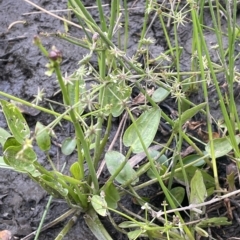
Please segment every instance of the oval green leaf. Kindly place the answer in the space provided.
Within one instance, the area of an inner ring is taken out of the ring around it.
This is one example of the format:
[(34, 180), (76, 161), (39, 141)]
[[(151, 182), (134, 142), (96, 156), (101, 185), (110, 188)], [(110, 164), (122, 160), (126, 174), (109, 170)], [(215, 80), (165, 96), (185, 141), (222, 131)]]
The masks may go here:
[[(221, 138), (213, 139), (214, 153), (216, 158), (218, 158), (224, 156), (228, 153), (233, 149), (233, 145), (232, 145), (230, 140), (229, 137), (225, 137)], [(210, 154), (211, 154), (210, 142), (206, 145), (205, 149), (207, 153), (211, 156)], [(240, 142), (240, 136), (238, 135), (235, 136), (235, 138), (238, 145)]]
[(68, 189), (63, 187), (63, 186), (55, 177), (51, 176), (52, 172), (49, 172), (49, 174), (44, 174), (39, 177), (37, 181), (41, 185), (43, 189), (47, 191), (48, 193), (57, 198), (61, 197), (59, 196), (66, 197), (68, 194)]
[(205, 199), (207, 196), (206, 186), (205, 185), (202, 174), (200, 170), (196, 170), (195, 174), (194, 175), (191, 180), (191, 187), (190, 200), (190, 204), (198, 204), (203, 203)]
[(152, 100), (156, 102), (160, 102), (167, 98), (167, 97), (170, 93), (169, 91), (161, 87), (160, 87), (155, 91), (154, 92), (152, 96)]
[[(124, 162), (125, 158), (125, 156), (118, 152), (114, 151), (110, 151), (105, 154), (106, 165), (111, 175), (115, 174), (119, 169), (119, 166)], [(128, 181), (132, 180), (132, 184), (135, 184), (139, 180), (135, 171), (127, 161), (125, 165), (116, 177), (115, 180), (121, 184), (123, 184), (127, 181)]]
[(124, 109), (124, 102), (125, 102), (130, 98), (131, 92), (131, 88), (128, 86), (122, 81), (117, 84), (115, 83), (109, 83), (104, 90), (103, 97), (103, 107), (107, 107), (106, 112), (106, 114), (112, 113), (113, 116), (116, 117), (120, 116), (122, 113)]
[[(155, 162), (155, 164), (160, 176), (161, 176), (166, 172), (168, 165), (167, 157), (164, 155), (160, 156), (160, 153), (158, 151), (154, 150), (150, 150), (149, 152), (150, 156), (154, 159), (156, 159)], [(150, 168), (147, 172), (147, 176), (152, 179), (156, 178), (156, 177), (152, 169), (152, 167), (150, 167)]]
[(0, 168), (11, 169), (13, 170), (13, 167), (11, 167), (6, 163), (5, 162), (2, 156), (0, 156)]
[[(144, 112), (135, 122), (142, 139), (146, 148), (148, 148), (152, 142), (156, 134), (160, 122), (161, 114), (161, 110), (158, 108), (151, 108), (151, 109)], [(123, 138), (123, 142), (125, 146), (132, 147), (134, 153), (137, 153), (145, 151), (144, 150), (137, 133), (134, 124), (132, 123), (125, 132)]]
[(70, 171), (73, 177), (78, 180), (81, 180), (80, 170), (80, 166), (78, 162), (75, 162), (71, 165), (70, 170)]
[(25, 148), (22, 146), (9, 146), (4, 152), (4, 161), (15, 169), (17, 170), (24, 171), (26, 172), (35, 174), (36, 173), (36, 169), (33, 164), (37, 159), (36, 153), (30, 148)]
[[(3, 147), (3, 151), (5, 151), (8, 147), (13, 146), (21, 146), (21, 144), (13, 137), (9, 137), (5, 142)], [(5, 163), (10, 166), (9, 161), (8, 163), (7, 158), (4, 158)]]
[(198, 105), (187, 110), (181, 114), (181, 118), (180, 119), (178, 118), (175, 122), (173, 129), (174, 131), (178, 131), (179, 130), (179, 126), (180, 124), (182, 125), (189, 119), (190, 119), (196, 114), (203, 108), (206, 106), (206, 103), (202, 103)]
[(118, 225), (120, 228), (134, 228), (139, 227), (139, 224), (135, 223), (131, 221), (125, 221), (123, 222)]
[(3, 148), (4, 152), (8, 147), (13, 146), (21, 146), (21, 144), (13, 137), (9, 137), (5, 142)]
[[(196, 154), (192, 154), (192, 155), (187, 156), (182, 159), (183, 163), (183, 165), (186, 165), (191, 163), (197, 161), (197, 162), (192, 165), (193, 166), (199, 167), (200, 166), (204, 165), (205, 163), (204, 159), (202, 158), (203, 157)], [(179, 167), (181, 167), (180, 163), (176, 165), (177, 169)], [(200, 159), (200, 158), (202, 159), (198, 161), (196, 160)]]
[(117, 204), (120, 199), (120, 196), (118, 191), (112, 182), (107, 182), (107, 184), (105, 184), (104, 189), (105, 195), (105, 199), (109, 208), (115, 209), (117, 208)]
[[(76, 70), (71, 76), (68, 76), (70, 82), (74, 83), (72, 84), (67, 84), (67, 89), (70, 102), (70, 104), (71, 106), (77, 103), (77, 101), (82, 101), (87, 99), (85, 99), (86, 89), (86, 83), (83, 78), (79, 77)], [(85, 104), (79, 104), (78, 107), (75, 108), (78, 114), (80, 115), (83, 113)], [(80, 92), (81, 92), (80, 96), (76, 97), (75, 98), (76, 92), (76, 90), (74, 90), (78, 87)]]
[(144, 230), (140, 229), (136, 229), (136, 230), (131, 231), (127, 233), (128, 239), (130, 240), (134, 240), (139, 238), (137, 237), (141, 237), (140, 236)]
[(0, 129), (0, 144), (3, 146), (7, 139), (8, 138), (11, 136), (5, 129), (1, 128)]
[(48, 151), (50, 149), (51, 145), (51, 140), (49, 130), (47, 130), (45, 126), (39, 122), (37, 122), (35, 129), (36, 141), (39, 147), (42, 151)]
[[(158, 165), (157, 168), (159, 175), (160, 176), (164, 175), (167, 170), (167, 167), (164, 165)], [(151, 179), (155, 179), (157, 177), (151, 167), (147, 172), (147, 176)]]
[(76, 147), (76, 140), (75, 138), (71, 138), (69, 137), (67, 138), (63, 141), (61, 150), (64, 155), (68, 155), (72, 154)]
[(106, 216), (107, 214), (107, 204), (104, 198), (97, 195), (93, 195), (91, 199), (91, 203), (94, 209), (98, 214), (102, 216)]
[(173, 196), (172, 199), (174, 202), (176, 207), (180, 206), (185, 196), (185, 189), (182, 187), (174, 187), (176, 188), (172, 188), (170, 191), (170, 192), (172, 195)]
[[(201, 171), (201, 173), (203, 177), (204, 183), (207, 189), (212, 188), (210, 187), (215, 187), (215, 185), (214, 178), (209, 174), (203, 170), (196, 168), (198, 167), (193, 166), (189, 166), (185, 168), (185, 170), (189, 183), (197, 170)], [(179, 171), (174, 173), (174, 177), (178, 180), (182, 182), (184, 182), (184, 176), (182, 172), (183, 171)]]
[(198, 226), (202, 228), (221, 226), (230, 225), (233, 223), (230, 221), (229, 222), (227, 217), (213, 217), (215, 218), (210, 218), (201, 220), (197, 225)]
[(2, 109), (4, 114), (10, 130), (13, 135), (18, 142), (22, 144), (24, 141), (24, 140), (29, 138), (30, 136), (30, 130), (28, 126), (26, 121), (23, 116), (19, 110), (15, 105), (4, 100), (0, 100), (1, 106), (2, 104)]

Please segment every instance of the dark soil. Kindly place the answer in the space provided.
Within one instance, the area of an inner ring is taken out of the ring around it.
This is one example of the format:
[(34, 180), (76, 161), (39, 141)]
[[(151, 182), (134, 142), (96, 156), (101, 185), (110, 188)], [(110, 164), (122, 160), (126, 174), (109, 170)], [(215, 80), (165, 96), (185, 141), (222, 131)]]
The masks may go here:
[[(43, 13), (34, 13), (26, 15), (25, 13), (39, 11), (23, 1), (0, 0), (0, 90), (26, 100), (31, 101), (37, 93), (38, 88), (45, 90), (45, 97), (51, 99), (58, 101), (58, 98), (54, 97), (54, 93), (59, 89), (54, 76), (50, 78), (45, 75), (47, 60), (33, 44), (33, 37), (43, 32), (54, 33), (57, 31), (64, 31), (63, 24), (57, 19)], [(5, 229), (10, 230), (16, 239), (24, 237), (34, 231), (38, 226), (47, 203), (49, 195), (27, 176), (10, 170), (0, 169), (0, 231)], [(51, 37), (41, 37), (43, 43), (49, 50), (53, 45), (63, 52), (64, 60), (62, 66), (62, 72), (72, 72), (77, 66), (78, 62), (88, 51), (59, 39)], [(135, 53), (143, 19), (143, 8), (136, 10), (132, 10), (130, 14), (130, 33), (128, 54), (131, 56)], [(190, 69), (191, 47), (191, 25), (187, 24), (179, 27), (179, 39), (180, 43), (184, 48), (182, 59), (181, 67), (183, 71)], [(212, 229), (213, 236), (217, 239), (236, 239), (240, 237), (239, 228), (239, 222), (236, 220), (238, 215), (238, 207), (235, 207), (236, 215), (231, 226)], [(78, 240), (95, 239), (83, 220), (83, 216), (80, 217), (73, 228), (64, 239), (74, 239)], [(163, 37), (163, 31), (159, 22), (155, 22), (149, 32), (148, 37), (152, 37), (156, 40), (156, 44), (153, 49), (153, 54), (157, 55), (166, 50), (167, 45)], [(68, 210), (67, 204), (61, 200), (55, 199), (51, 204), (45, 222), (48, 223), (55, 219)], [(41, 6), (49, 10), (66, 9), (67, 1), (54, 1), (46, 0), (44, 1), (35, 1)], [(51, 153), (53, 160), (57, 162), (61, 167), (66, 160), (69, 164), (74, 161), (75, 155), (67, 158), (61, 155), (57, 146), (52, 146)], [(38, 239), (42, 240), (54, 239), (63, 227), (65, 222), (64, 222), (43, 232)], [(51, 122), (51, 118), (45, 114), (41, 113), (35, 117), (26, 116), (29, 125), (33, 128), (38, 120), (46, 125)], [(58, 127), (56, 130), (59, 142), (65, 137), (72, 134), (71, 128), (68, 124), (63, 122), (63, 128)], [(215, 102), (216, 96), (214, 92), (212, 96), (209, 100), (214, 118), (218, 119), (222, 116), (219, 108)], [(128, 239), (125, 235), (117, 233), (108, 220), (104, 219), (103, 222), (114, 239)], [(136, 213), (140, 211), (140, 207), (134, 205), (130, 199), (127, 198), (123, 200), (123, 205)], [(156, 194), (159, 190), (157, 186), (153, 187), (142, 192), (145, 196)], [(217, 42), (213, 34), (209, 33), (206, 38), (209, 45)], [(0, 113), (0, 127), (8, 129), (3, 114)], [(47, 166), (47, 162), (44, 155), (38, 151), (39, 162)], [(129, 6), (136, 2), (134, 7), (144, 7), (144, 1), (129, 1)], [(83, 34), (74, 28), (70, 28), (70, 32), (79, 37), (83, 37)], [(199, 103), (203, 100), (200, 91), (198, 97), (194, 96), (194, 102)], [(8, 30), (9, 25), (17, 21), (26, 21), (26, 23), (16, 23)], [(93, 16), (97, 19), (98, 14), (97, 10), (91, 10)], [(86, 1), (89, 6), (95, 5), (95, 1)], [(212, 58), (217, 60), (216, 53), (212, 52)], [(213, 216), (218, 216), (218, 210), (213, 211)], [(211, 25), (210, 19), (206, 18), (206, 24)], [(218, 208), (224, 213), (224, 206)], [(109, 8), (105, 7), (107, 15), (109, 12)], [(224, 178), (226, 173), (222, 171), (222, 178)], [(113, 130), (111, 138), (116, 134)], [(121, 222), (121, 219), (116, 219), (117, 223)], [(174, 33), (170, 27), (169, 32)]]

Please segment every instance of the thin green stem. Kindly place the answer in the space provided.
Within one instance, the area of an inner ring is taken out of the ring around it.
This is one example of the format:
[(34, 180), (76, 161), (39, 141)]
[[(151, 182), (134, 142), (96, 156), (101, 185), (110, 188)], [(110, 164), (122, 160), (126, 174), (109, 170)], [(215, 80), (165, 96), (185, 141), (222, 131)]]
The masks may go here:
[(78, 0), (68, 0), (73, 8), (73, 9), (75, 13), (79, 13), (81, 18), (83, 18), (84, 15), (84, 19), (85, 18), (94, 25), (97, 25), (95, 21), (92, 17), (90, 13), (89, 13), (83, 4), (82, 1)]
[[(238, 159), (240, 156), (240, 154), (237, 142), (236, 143), (235, 132), (235, 122), (233, 126), (232, 121), (231, 117), (230, 119), (226, 108), (222, 94), (220, 90), (218, 81), (211, 64), (209, 66), (212, 73), (212, 77), (216, 88), (222, 113), (227, 127), (231, 143), (233, 145), (233, 149), (236, 156)], [(227, 65), (226, 67), (225, 55), (223, 49), (222, 38), (221, 31), (215, 31), (218, 41), (220, 57), (222, 62), (225, 69), (225, 75), (228, 80), (228, 82), (232, 82), (229, 79), (229, 71)], [(220, 26), (221, 26), (219, 18), (219, 14), (218, 17), (218, 25), (217, 23), (214, 12), (213, 8), (212, 3), (213, 2), (209, 1), (210, 10), (215, 29), (217, 29), (219, 25)], [(206, 55), (209, 63), (211, 62), (210, 57), (207, 53)], [(229, 59), (234, 57), (229, 55)], [(205, 45), (205, 41), (204, 43), (204, 48), (207, 49)], [(234, 105), (235, 107), (235, 103), (234, 100), (232, 100)], [(232, 117), (232, 112), (231, 115)]]
[(53, 196), (50, 196), (48, 200), (48, 202), (43, 213), (41, 220), (38, 226), (38, 228), (36, 234), (34, 238), (34, 240), (38, 240), (38, 238), (42, 228), (47, 214), (51, 203), (53, 198)]
[(140, 49), (142, 45), (142, 41), (141, 41), (145, 36), (145, 32), (146, 34), (148, 20), (149, 14), (148, 10), (147, 10), (149, 6), (149, 0), (146, 0), (145, 7), (146, 10), (145, 13), (143, 21), (143, 26), (142, 28), (140, 40), (138, 45), (138, 49)]
[[(159, 177), (158, 171), (155, 166), (154, 161), (150, 155), (145, 145), (137, 126), (136, 122), (133, 117), (130, 110), (127, 107), (126, 109), (130, 117), (139, 139), (146, 155), (151, 165), (152, 170), (156, 177), (171, 207), (172, 208), (174, 209), (175, 208), (175, 204), (171, 197), (169, 193), (169, 191), (166, 187), (161, 177), (160, 175)], [(183, 228), (188, 236), (189, 238), (193, 240), (194, 238), (191, 233), (187, 226), (185, 225)], [(184, 222), (181, 216), (177, 211), (176, 214), (182, 222)]]
[(98, 165), (99, 160), (102, 153), (100, 148), (101, 134), (102, 132), (103, 118), (101, 115), (99, 118), (98, 116), (97, 126), (96, 128), (98, 129), (98, 133), (96, 135), (95, 145), (94, 150), (95, 148), (93, 160), (94, 164), (94, 168), (96, 169)]
[(166, 28), (165, 24), (163, 20), (162, 14), (162, 10), (160, 9), (158, 10), (159, 14), (159, 19), (161, 23), (161, 25), (163, 29), (164, 35), (167, 42), (168, 48), (171, 54), (171, 57), (174, 58), (173, 48), (171, 44), (170, 38), (169, 37), (168, 32)]
[(78, 211), (74, 214), (73, 218), (72, 216), (71, 218), (61, 231), (55, 239), (56, 240), (62, 240), (70, 230), (72, 227), (76, 222), (81, 212), (79, 211)]
[(71, 118), (68, 116), (66, 116), (67, 113), (66, 112), (62, 114), (60, 114), (51, 110), (45, 108), (26, 101), (22, 99), (16, 97), (4, 92), (0, 91), (0, 95), (7, 98), (20, 103), (29, 107), (32, 107), (33, 108), (41, 111), (52, 115), (55, 116), (62, 118), (60, 119), (64, 119), (70, 121), (71, 121)]
[(96, 149), (94, 155), (94, 165), (95, 169), (96, 169), (102, 154), (104, 150), (110, 134), (112, 123), (112, 117), (111, 113), (108, 117), (108, 121), (106, 130), (103, 138), (100, 144), (99, 149), (95, 148)]
[[(200, 41), (196, 41), (197, 53), (198, 51), (199, 64), (201, 72), (201, 78), (205, 80), (205, 76), (202, 56), (202, 47), (207, 57), (209, 53), (205, 45), (205, 41), (203, 35), (202, 30), (200, 26), (198, 17), (195, 9), (193, 8), (192, 7), (191, 13), (194, 25), (193, 30), (194, 39), (199, 39), (199, 35), (200, 36), (201, 42)], [(209, 104), (206, 105), (207, 122), (207, 126), (209, 135), (209, 139), (211, 152), (213, 171), (214, 177), (216, 188), (216, 189), (220, 189), (218, 178), (218, 174), (216, 160), (215, 155), (213, 141), (212, 128), (212, 124), (210, 113), (210, 108)], [(206, 102), (208, 103), (208, 93), (206, 81), (202, 81), (202, 85), (205, 101)], [(212, 69), (212, 67), (211, 62), (209, 58), (209, 64)]]
[[(80, 179), (84, 179), (84, 167), (83, 162), (84, 160), (82, 155), (81, 146), (83, 149), (84, 153), (91, 177), (92, 180), (94, 185), (94, 192), (98, 191), (99, 187), (97, 178), (96, 174), (90, 154), (88, 147), (88, 145), (85, 139), (83, 131), (81, 126), (79, 123), (78, 119), (76, 118), (74, 109), (73, 108), (70, 112), (70, 116), (72, 120), (75, 130), (77, 142), (77, 146), (78, 160), (80, 168)], [(56, 65), (55, 63), (55, 72), (57, 76), (58, 81), (62, 91), (64, 100), (68, 106), (69, 105), (70, 105), (68, 94), (66, 90), (58, 62)]]
[(124, 0), (124, 14), (125, 18), (124, 25), (124, 49), (123, 47), (124, 52), (126, 52), (128, 44), (128, 43), (129, 37), (128, 39), (129, 34), (128, 29), (129, 31), (128, 27), (129, 29), (129, 15), (127, 3), (127, 0)]
[(117, 13), (118, 13), (119, 4), (119, 0), (112, 0), (111, 3), (111, 9), (110, 24), (108, 32), (108, 39), (111, 40), (112, 40), (113, 35), (113, 31), (117, 17), (118, 17)]
[(99, 14), (101, 24), (101, 28), (103, 32), (107, 32), (107, 26), (106, 22), (105, 18), (106, 20), (102, 6), (102, 0), (97, 0), (97, 2)]
[[(158, 182), (158, 180), (159, 179), (155, 178), (153, 179), (152, 179), (148, 181), (134, 187), (135, 190), (139, 190), (144, 188), (148, 186)], [(208, 156), (203, 156), (198, 159), (197, 160), (183, 166), (186, 168), (190, 166), (192, 166), (199, 161), (207, 157), (210, 157)], [(167, 173), (162, 176), (162, 179), (163, 181), (168, 180), (171, 174), (171, 172)], [(182, 167), (175, 169), (175, 173), (180, 172), (182, 171)]]

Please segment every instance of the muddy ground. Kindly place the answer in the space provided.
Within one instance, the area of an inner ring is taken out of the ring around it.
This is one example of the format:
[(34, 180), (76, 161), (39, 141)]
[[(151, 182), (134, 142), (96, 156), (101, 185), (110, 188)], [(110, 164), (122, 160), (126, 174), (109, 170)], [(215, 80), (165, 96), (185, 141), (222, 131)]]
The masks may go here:
[[(43, 32), (54, 33), (57, 31), (64, 31), (63, 25), (59, 20), (47, 15), (43, 13), (32, 13), (39, 11), (22, 0), (18, 1), (6, 0), (0, 0), (0, 90), (26, 100), (31, 101), (37, 93), (38, 88), (44, 88), (46, 98), (53, 99), (59, 101), (60, 97), (53, 97), (58, 88), (54, 76), (50, 78), (44, 74), (47, 61), (33, 44), (33, 37)], [(48, 200), (49, 196), (35, 183), (25, 175), (8, 170), (0, 169), (0, 230), (8, 229), (12, 232), (16, 239), (24, 237), (36, 229), (39, 223)], [(71, 73), (77, 66), (78, 61), (88, 52), (83, 49), (59, 39), (51, 37), (42, 37), (43, 44), (49, 49), (54, 45), (63, 52), (64, 60), (62, 66), (62, 71)], [(143, 19), (143, 8), (144, 1), (129, 1), (129, 7), (134, 3), (138, 10), (131, 10), (130, 17), (130, 33), (128, 54), (131, 55), (135, 53)], [(180, 26), (179, 31), (179, 40), (184, 49), (182, 57), (181, 68), (184, 71), (190, 69), (191, 47), (191, 25), (187, 22), (184, 26)], [(65, 239), (74, 239), (78, 240), (85, 239), (95, 239), (85, 224), (82, 215)], [(156, 39), (156, 43), (153, 49), (153, 54), (159, 54), (163, 51), (167, 50), (167, 45), (163, 37), (163, 31), (160, 26), (159, 22), (154, 23), (148, 35)], [(238, 221), (234, 218), (233, 225), (226, 228), (216, 229), (211, 230), (216, 239), (238, 239), (230, 237), (240, 237)], [(48, 223), (63, 214), (68, 208), (67, 204), (63, 201), (55, 199), (52, 203), (44, 223)], [(66, 9), (67, 1), (57, 1), (43, 0), (34, 2), (49, 10)], [(65, 160), (69, 163), (74, 162), (74, 156), (66, 158), (60, 154), (58, 146), (52, 146), (51, 153), (53, 160), (57, 161), (61, 167)], [(40, 240), (54, 239), (62, 228), (65, 222), (47, 230), (40, 235)], [(39, 121), (46, 125), (51, 122), (52, 118), (41, 113), (36, 117), (26, 116), (28, 122), (31, 128), (35, 126), (36, 121)], [(63, 122), (63, 127), (55, 130), (60, 141), (65, 137), (73, 133), (69, 124)], [(127, 239), (127, 237), (117, 233), (108, 220), (103, 220), (113, 239)], [(219, 108), (216, 104), (216, 99), (213, 92), (210, 102), (214, 118), (219, 119), (221, 115)], [(206, 36), (209, 46), (217, 42), (215, 38), (210, 32)], [(139, 210), (129, 199), (124, 199), (127, 208), (132, 209)], [(7, 128), (6, 121), (0, 112), (0, 127)], [(70, 32), (82, 38), (82, 33), (71, 27)], [(43, 154), (39, 154), (39, 161), (46, 166), (47, 162)], [(202, 102), (202, 95), (199, 91), (199, 95), (194, 97), (196, 103)], [(205, 21), (208, 26), (212, 25), (209, 16), (206, 15)], [(96, 9), (91, 10), (93, 16), (97, 19), (98, 13)], [(212, 59), (218, 62), (216, 53), (212, 50)], [(154, 188), (149, 190), (145, 194), (154, 194)], [(89, 6), (94, 5), (95, 1), (86, 1)], [(106, 14), (109, 14), (109, 8), (105, 6)], [(173, 37), (173, 30), (169, 28), (169, 31)], [(224, 170), (225, 163), (225, 161), (222, 165)], [(116, 133), (113, 131), (111, 137)], [(219, 80), (223, 82), (224, 78)], [(105, 1), (106, 4), (110, 2)], [(22, 21), (26, 22), (24, 25)], [(224, 41), (226, 45), (226, 39)]]

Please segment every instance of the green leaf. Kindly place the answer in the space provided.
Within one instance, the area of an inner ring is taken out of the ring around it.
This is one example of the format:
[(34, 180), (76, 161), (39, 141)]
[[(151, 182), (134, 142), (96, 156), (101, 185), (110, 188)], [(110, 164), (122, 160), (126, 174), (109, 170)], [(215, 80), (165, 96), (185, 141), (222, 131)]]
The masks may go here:
[(173, 200), (176, 207), (180, 206), (185, 196), (185, 189), (182, 187), (174, 187), (176, 188), (172, 188), (170, 191), (171, 195), (173, 196), (172, 199)]
[(105, 199), (109, 208), (115, 209), (117, 208), (117, 204), (120, 199), (120, 195), (116, 188), (112, 182), (107, 182), (107, 184), (105, 184), (104, 189), (103, 189), (105, 193)]
[(50, 176), (52, 175), (52, 172), (49, 172), (49, 174), (44, 174), (37, 178), (34, 179), (41, 185), (41, 187), (51, 195), (57, 198), (62, 197), (66, 197), (68, 194), (68, 189), (63, 187), (63, 186), (54, 176)]
[(149, 149), (149, 155), (152, 156), (150, 157), (154, 159), (156, 164), (161, 164), (167, 166), (168, 166), (168, 159), (164, 154), (160, 156), (160, 152), (156, 150), (152, 149)]
[(215, 218), (210, 218), (202, 220), (196, 225), (202, 228), (213, 227), (215, 227), (223, 225), (223, 226), (227, 225), (231, 225), (233, 223), (227, 220), (229, 219), (225, 217), (213, 217)]
[(165, 230), (163, 226), (163, 229), (157, 229), (155, 230), (151, 229), (145, 232), (147, 233), (144, 233), (148, 235), (143, 239), (154, 239), (154, 240), (158, 239), (165, 240), (169, 239), (173, 240), (177, 239), (175, 240), (186, 240), (186, 238), (180, 236), (180, 232), (179, 235), (176, 230), (175, 233), (173, 229), (173, 231), (169, 231), (169, 236), (167, 239), (165, 232), (166, 227), (165, 226)]
[[(135, 122), (142, 139), (144, 143), (146, 148), (148, 148), (152, 142), (156, 134), (160, 122), (161, 114), (161, 110), (158, 108), (151, 108), (151, 109), (144, 112)], [(139, 138), (138, 137), (134, 124), (132, 123), (125, 132), (123, 138), (123, 142), (125, 146), (132, 147), (134, 153), (137, 153), (145, 151), (144, 150)]]
[(73, 138), (68, 137), (67, 139), (66, 137), (64, 141), (63, 141), (61, 150), (64, 155), (68, 155), (72, 154), (76, 147), (76, 140), (77, 139)]
[[(197, 160), (201, 158), (202, 159), (192, 165), (193, 166), (198, 167), (204, 165), (205, 163), (204, 159), (202, 158), (203, 157), (196, 154), (191, 154), (193, 155), (189, 155), (185, 157), (182, 159), (183, 163), (183, 165), (186, 165), (196, 161)], [(180, 165), (180, 164), (177, 164), (176, 168), (181, 166)]]
[(208, 197), (214, 194), (215, 192), (215, 187), (209, 187), (211, 188), (207, 188), (207, 195)]
[[(167, 171), (167, 167), (164, 165), (159, 165), (161, 166), (157, 166), (157, 169), (159, 173), (159, 176), (165, 175), (163, 174)], [(152, 179), (155, 179), (157, 177), (151, 167), (147, 172), (147, 176)]]
[(21, 144), (13, 137), (9, 137), (5, 142), (3, 146), (3, 150), (6, 150), (8, 147), (13, 146), (21, 146)]
[(14, 169), (15, 168), (11, 167), (7, 164), (5, 162), (2, 156), (0, 156), (0, 168), (10, 169)]
[(35, 175), (39, 172), (37, 172), (35, 167), (33, 164), (35, 160), (36, 162), (37, 157), (35, 152), (30, 148), (24, 148), (24, 146), (9, 146), (4, 152), (4, 161), (15, 169), (29, 173), (33, 174), (31, 175)]
[(189, 119), (190, 119), (203, 108), (206, 106), (206, 103), (202, 103), (192, 108), (187, 110), (181, 114), (181, 119), (178, 118), (175, 122), (173, 129), (173, 131), (177, 131), (176, 132), (179, 130), (179, 126), (180, 124), (182, 125)]
[[(215, 185), (214, 178), (210, 175), (204, 171), (199, 169), (198, 168), (193, 166), (188, 166), (190, 167), (185, 168), (185, 170), (189, 183), (197, 170), (200, 171), (203, 177), (204, 183), (207, 189), (212, 188), (210, 187), (215, 187)], [(175, 172), (173, 177), (182, 182), (184, 182), (184, 177), (182, 172)]]
[[(213, 139), (214, 153), (216, 158), (218, 158), (224, 156), (228, 153), (233, 149), (233, 147), (232, 145), (229, 137), (225, 137), (221, 138)], [(210, 153), (211, 154), (210, 142), (206, 145), (205, 150), (211, 157)], [(238, 135), (236, 135), (235, 138), (238, 145), (240, 142), (240, 136)]]
[(200, 236), (205, 237), (209, 237), (208, 233), (204, 230), (201, 228), (197, 226), (194, 227), (195, 230)]
[[(168, 167), (168, 163), (167, 159), (168, 160), (166, 156), (164, 155), (163, 155), (159, 157), (159, 155), (160, 155), (158, 151), (154, 150), (150, 150), (149, 152), (150, 156), (154, 159), (156, 159), (155, 162), (155, 164), (160, 176), (162, 176), (166, 171)], [(147, 176), (152, 179), (156, 178), (156, 177), (153, 170), (152, 171), (152, 167), (150, 167), (150, 168), (147, 172)]]
[(5, 129), (1, 128), (0, 129), (0, 144), (3, 146), (8, 137), (9, 138), (11, 136)]
[(160, 87), (155, 91), (154, 92), (152, 96), (152, 100), (156, 102), (160, 102), (166, 99), (167, 97), (170, 93), (169, 91), (161, 87)]
[[(112, 175), (117, 171), (119, 167), (125, 160), (125, 156), (118, 152), (114, 151), (110, 151), (105, 154), (106, 165), (111, 175)], [(121, 184), (123, 184), (127, 181), (133, 180), (132, 184), (135, 184), (139, 180), (135, 171), (127, 161), (125, 165), (123, 168), (120, 172), (116, 177), (115, 180)]]
[(13, 135), (18, 142), (22, 144), (23, 142), (24, 144), (24, 140), (29, 138), (30, 136), (30, 130), (28, 126), (26, 121), (23, 116), (19, 110), (15, 105), (4, 100), (0, 100), (1, 106), (2, 104), (2, 109), (4, 114), (10, 130)]
[(106, 216), (107, 214), (107, 204), (104, 198), (100, 196), (96, 195), (93, 195), (91, 199), (91, 202), (94, 209), (98, 214), (102, 216)]
[[(189, 203), (194, 205), (197, 204), (203, 203), (205, 199), (207, 196), (207, 192), (206, 187), (203, 180), (203, 177), (200, 170), (196, 170), (195, 174), (194, 175), (191, 180), (191, 185), (190, 183), (191, 189)], [(190, 219), (192, 220), (199, 217), (199, 214), (202, 214), (201, 209), (202, 211), (203, 207), (196, 207), (192, 206), (194, 207), (190, 210)], [(199, 231), (201, 230), (200, 228)]]
[(121, 80), (118, 84), (114, 83), (110, 83), (104, 88), (103, 99), (103, 105), (101, 106), (106, 107), (107, 105), (109, 110), (106, 111), (106, 114), (108, 114), (112, 113), (113, 116), (116, 117), (120, 116), (122, 113), (125, 107), (124, 101), (125, 102), (130, 98), (131, 92), (131, 88), (128, 86), (122, 81)]
[(80, 166), (78, 162), (74, 162), (71, 166), (70, 169), (70, 171), (73, 177), (78, 180), (81, 180), (80, 171)]
[(205, 185), (203, 179), (203, 177), (200, 170), (196, 170), (196, 171), (191, 181), (191, 189), (190, 200), (190, 204), (198, 204), (203, 203), (206, 197), (207, 197), (207, 193)]
[[(8, 147), (15, 146), (21, 146), (21, 144), (13, 137), (9, 137), (5, 142), (3, 147), (3, 151), (5, 151)], [(10, 166), (9, 162), (8, 162), (7, 158), (4, 158), (4, 162), (8, 165)]]
[(139, 224), (135, 223), (131, 221), (125, 221), (121, 223), (118, 225), (120, 228), (132, 228), (139, 227)]
[[(71, 106), (77, 103), (76, 100), (81, 102), (82, 101), (84, 100), (86, 89), (86, 83), (83, 78), (81, 79), (76, 72), (69, 76), (68, 77), (70, 82), (74, 83), (72, 84), (67, 84), (67, 89), (70, 102), (70, 104)], [(80, 115), (83, 113), (84, 109), (84, 104), (79, 104), (78, 107), (74, 108), (76, 109), (78, 114)], [(77, 99), (75, 96), (76, 95), (75, 90), (76, 87), (80, 87), (79, 88), (80, 95)], [(79, 83), (79, 85), (77, 86), (77, 84), (75, 83)]]
[(85, 221), (87, 225), (91, 231), (95, 236), (98, 240), (113, 240), (110, 236), (106, 230), (106, 229), (102, 224), (93, 208), (90, 208), (86, 213), (84, 216)]
[(128, 235), (129, 240), (135, 240), (136, 239), (142, 234), (143, 230), (141, 229), (137, 229), (132, 231), (131, 231), (127, 233), (127, 237)]
[(42, 151), (48, 151), (50, 149), (51, 145), (51, 140), (49, 130), (45, 129), (45, 126), (39, 122), (38, 121), (35, 128), (36, 140), (36, 141), (39, 147)]
[(227, 179), (228, 187), (228, 191), (232, 192), (232, 191), (236, 190), (235, 183), (235, 173), (233, 172), (229, 173), (231, 174), (227, 174)]

